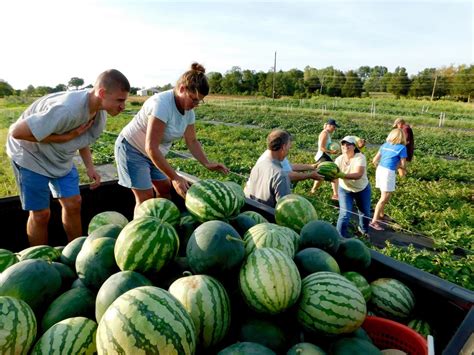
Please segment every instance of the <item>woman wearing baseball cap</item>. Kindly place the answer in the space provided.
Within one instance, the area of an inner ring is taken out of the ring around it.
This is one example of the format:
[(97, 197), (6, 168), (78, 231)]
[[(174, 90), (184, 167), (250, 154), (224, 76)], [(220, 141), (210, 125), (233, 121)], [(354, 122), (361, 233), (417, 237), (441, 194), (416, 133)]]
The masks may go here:
[(359, 211), (359, 222), (358, 231), (365, 235), (368, 235), (371, 206), (371, 187), (367, 176), (366, 159), (365, 155), (360, 152), (357, 146), (357, 141), (354, 136), (346, 136), (340, 141), (343, 154), (336, 158), (335, 163), (345, 176), (339, 179), (338, 189), (339, 201), (339, 215), (337, 223), (337, 229), (343, 237), (349, 237), (347, 231), (351, 218), (354, 201)]

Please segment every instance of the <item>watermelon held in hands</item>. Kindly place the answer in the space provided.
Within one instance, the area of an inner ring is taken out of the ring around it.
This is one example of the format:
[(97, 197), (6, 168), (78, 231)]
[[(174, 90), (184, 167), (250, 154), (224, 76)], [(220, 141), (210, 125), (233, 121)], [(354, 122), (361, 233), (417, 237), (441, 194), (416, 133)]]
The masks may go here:
[(339, 154), (341, 151), (341, 147), (339, 143), (337, 142), (331, 142), (329, 146), (329, 150), (333, 150), (337, 152), (335, 153), (333, 154)]
[(302, 196), (295, 194), (289, 194), (279, 199), (275, 207), (275, 220), (277, 224), (288, 227), (294, 230), (298, 233), (300, 232), (304, 225), (313, 220), (317, 220), (318, 216), (314, 207), (311, 202)]

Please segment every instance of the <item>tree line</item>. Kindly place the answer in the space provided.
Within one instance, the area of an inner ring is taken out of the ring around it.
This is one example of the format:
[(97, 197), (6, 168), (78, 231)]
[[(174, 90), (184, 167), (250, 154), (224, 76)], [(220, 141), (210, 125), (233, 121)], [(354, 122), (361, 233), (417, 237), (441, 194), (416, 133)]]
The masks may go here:
[[(367, 96), (371, 93), (390, 93), (397, 97), (410, 97), (417, 98), (432, 97), (436, 99), (445, 98), (470, 102), (474, 94), (474, 65), (462, 65), (439, 68), (427, 68), (410, 77), (404, 67), (398, 67), (391, 73), (385, 66), (362, 66), (356, 70), (351, 70), (344, 72), (331, 66), (320, 69), (307, 66), (303, 70), (295, 69), (274, 72), (270, 70), (266, 72), (245, 69), (235, 66), (223, 74), (211, 71), (208, 75), (211, 93), (215, 94), (238, 95), (258, 95), (268, 97), (275, 97), (288, 96), (303, 98), (315, 95), (325, 95), (335, 97), (358, 97)], [(74, 77), (69, 80), (68, 85), (59, 84), (55, 87), (40, 86), (36, 87), (30, 85), (24, 90), (15, 90), (7, 82), (0, 79), (0, 97), (13, 95), (40, 96), (54, 92), (64, 91), (71, 87), (77, 89), (84, 84), (84, 79)], [(171, 88), (172, 84), (168, 84), (155, 87), (162, 90)], [(133, 86), (130, 93), (135, 94), (139, 88)]]

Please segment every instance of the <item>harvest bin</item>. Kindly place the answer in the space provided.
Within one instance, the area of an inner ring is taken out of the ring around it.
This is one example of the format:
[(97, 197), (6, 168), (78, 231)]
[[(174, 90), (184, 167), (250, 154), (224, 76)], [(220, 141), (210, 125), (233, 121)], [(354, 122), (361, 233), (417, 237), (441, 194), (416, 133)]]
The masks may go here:
[[(370, 281), (380, 277), (393, 277), (403, 282), (412, 289), (416, 297), (418, 314), (429, 322), (434, 330), (435, 350), (437, 354), (459, 354), (462, 350), (466, 351), (469, 343), (472, 347), (473, 339), (468, 340), (470, 336), (474, 337), (474, 292), (458, 286), (452, 283), (381, 254), (371, 250), (372, 262), (367, 274)], [(88, 185), (81, 186), (81, 193), (83, 201), (82, 212), (83, 230), (87, 231), (88, 222), (97, 213), (108, 210), (114, 210), (124, 214), (130, 221), (133, 215), (134, 199), (130, 190), (122, 187), (115, 181), (104, 182), (97, 190), (90, 190)], [(18, 195), (6, 198), (0, 199), (0, 222), (3, 230), (0, 236), (0, 247), (14, 251), (20, 251), (28, 246), (26, 234), (26, 222), (28, 213), (22, 210)], [(54, 246), (59, 245), (65, 245), (67, 240), (61, 222), (60, 207), (58, 201), (52, 200), (51, 205), (52, 214), (49, 228), (50, 244)], [(274, 209), (248, 199), (243, 210), (253, 210), (258, 212), (274, 223)], [(184, 200), (174, 194), (173, 200), (180, 208), (184, 209)], [(188, 174), (180, 173), (192, 183), (198, 179)]]

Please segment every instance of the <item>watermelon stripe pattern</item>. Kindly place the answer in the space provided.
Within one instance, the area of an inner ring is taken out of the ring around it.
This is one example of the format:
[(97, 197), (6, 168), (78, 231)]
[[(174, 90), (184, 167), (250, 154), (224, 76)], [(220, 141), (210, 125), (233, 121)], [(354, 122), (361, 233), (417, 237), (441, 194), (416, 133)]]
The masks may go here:
[(0, 249), (0, 273), (7, 269), (10, 266), (18, 262), (19, 260), (16, 255), (12, 252), (8, 250), (4, 249)]
[(279, 199), (275, 207), (275, 220), (278, 225), (289, 227), (299, 233), (303, 227), (305, 225), (309, 222), (318, 218), (317, 212), (311, 202), (302, 196), (295, 194), (289, 194)]
[(33, 246), (20, 251), (19, 256), (20, 261), (31, 259), (42, 259), (48, 261), (55, 261), (59, 259), (61, 255), (61, 251), (53, 247), (46, 245), (39, 245), (37, 246)]
[(432, 333), (431, 327), (427, 321), (420, 319), (414, 319), (409, 322), (408, 322), (407, 326), (409, 327), (420, 334), (426, 337)]
[(412, 291), (408, 287), (398, 280), (389, 278), (381, 278), (371, 282), (372, 294), (371, 303), (375, 313), (391, 318), (398, 319), (403, 319), (409, 317), (413, 310), (415, 305), (415, 299)]
[(115, 244), (114, 253), (117, 264), (122, 271), (128, 270), (141, 272), (154, 271), (158, 271), (176, 256), (179, 248), (179, 238), (174, 228), (169, 224), (154, 217), (141, 217), (135, 219), (124, 227), (120, 233)]
[(317, 272), (310, 275), (303, 279), (302, 284), (302, 295), (298, 304), (297, 317), (298, 322), (306, 328), (312, 331), (318, 331), (327, 334), (333, 335), (345, 333), (350, 333), (357, 329), (363, 322), (365, 318), (367, 310), (366, 303), (362, 294), (351, 282), (344, 277), (338, 274), (330, 272)]
[(141, 203), (135, 211), (134, 218), (149, 216), (155, 217), (164, 222), (166, 222), (174, 226), (178, 223), (181, 217), (180, 212), (178, 208), (172, 201), (165, 198), (152, 198)]
[(94, 354), (96, 350), (95, 338), (97, 329), (97, 323), (85, 317), (72, 317), (59, 322), (55, 324), (44, 333), (35, 345), (30, 355), (55, 354)]
[(89, 223), (88, 228), (88, 234), (90, 234), (96, 229), (101, 226), (109, 224), (114, 224), (123, 227), (129, 222), (127, 218), (119, 212), (113, 211), (106, 211), (97, 214), (93, 217)]
[(271, 223), (261, 223), (252, 227), (244, 234), (243, 239), (245, 243), (245, 252), (247, 256), (253, 252), (257, 248), (274, 248), (282, 251), (293, 260), (295, 254), (295, 248), (294, 235), (288, 235), (287, 231), (283, 230), (281, 227)]
[(197, 343), (203, 348), (208, 348), (216, 344), (225, 337), (230, 326), (231, 316), (230, 301), (226, 291), (222, 284), (216, 279), (207, 275), (195, 275), (181, 278), (172, 283), (168, 291), (179, 300), (190, 314), (194, 322), (197, 336)]
[(191, 317), (178, 300), (173, 297), (169, 292), (154, 286), (143, 286), (126, 292), (115, 300), (102, 317), (98, 327), (97, 336), (97, 346), (98, 354), (146, 354), (194, 354), (196, 346), (196, 339), (195, 328)]
[(187, 192), (185, 202), (186, 207), (190, 213), (196, 217), (201, 222), (212, 220), (221, 220), (232, 216), (240, 207), (240, 202), (232, 188), (225, 184), (219, 181), (211, 179), (197, 181), (191, 186)]
[(272, 248), (262, 248), (256, 250), (248, 256), (241, 268), (239, 275), (239, 285), (246, 302), (251, 308), (259, 312), (270, 314), (277, 314), (292, 306), (297, 300), (300, 294), (301, 288), (301, 278), (295, 263), (286, 254), (279, 250)]
[(30, 306), (24, 301), (8, 296), (0, 296), (0, 354), (28, 354), (37, 334), (37, 324), (35, 316)]

